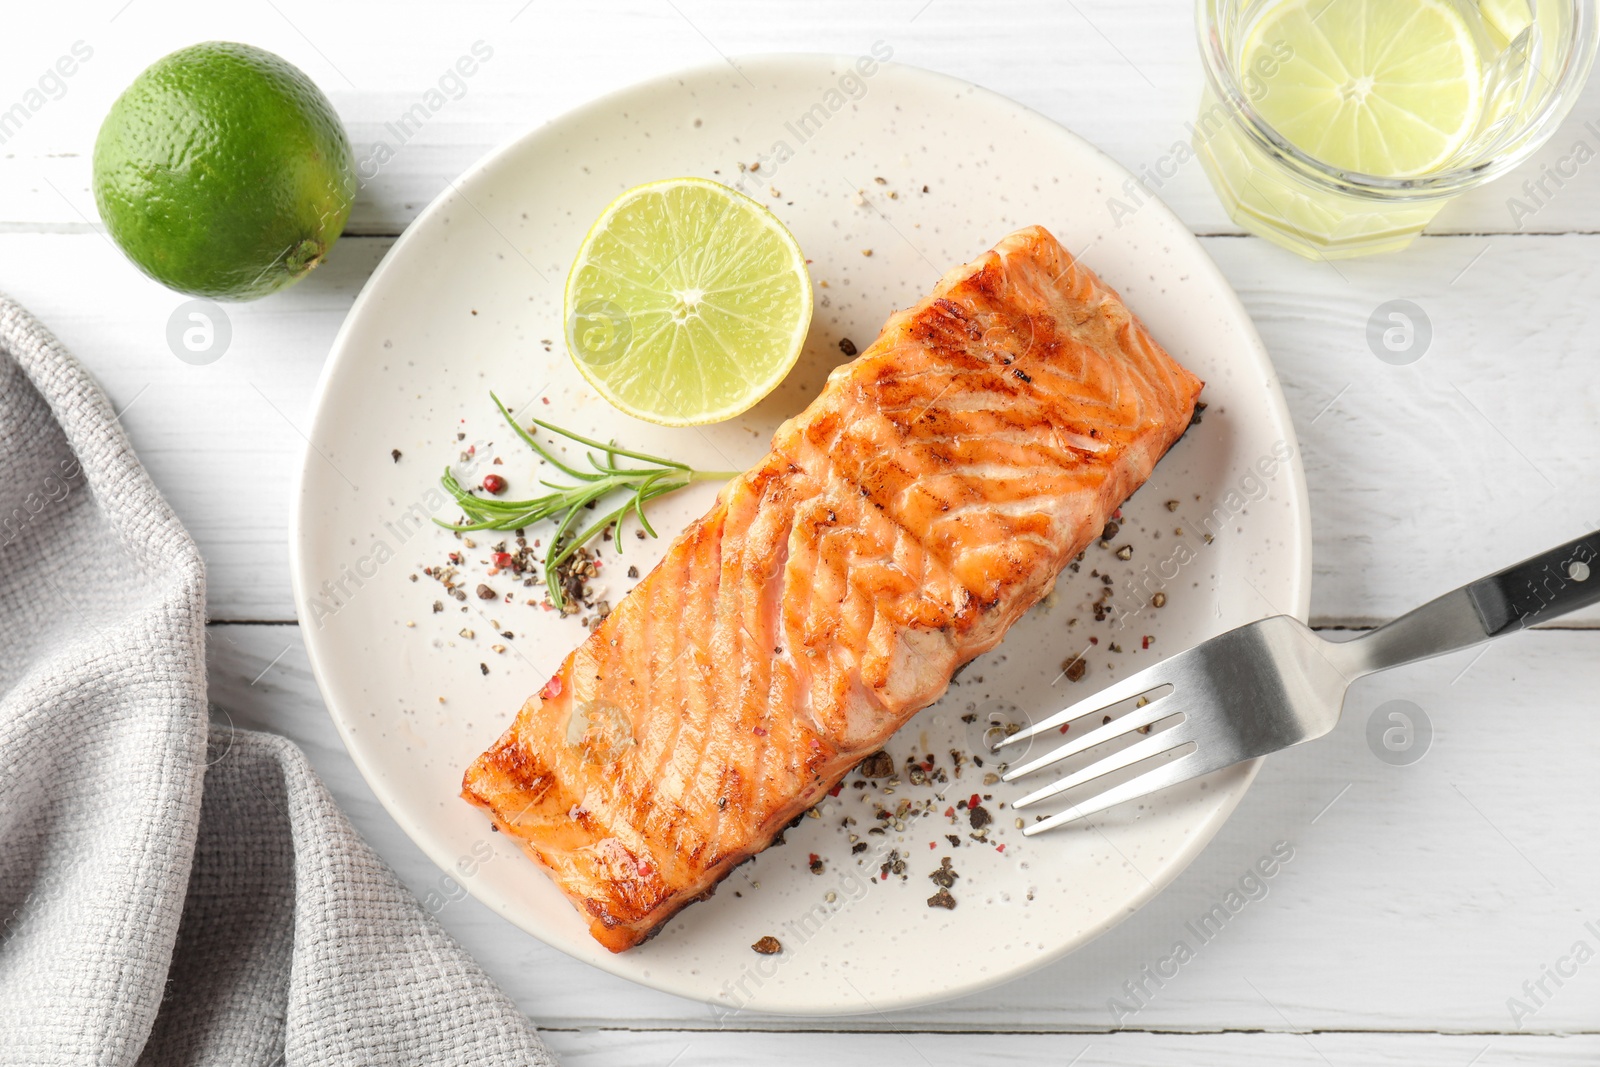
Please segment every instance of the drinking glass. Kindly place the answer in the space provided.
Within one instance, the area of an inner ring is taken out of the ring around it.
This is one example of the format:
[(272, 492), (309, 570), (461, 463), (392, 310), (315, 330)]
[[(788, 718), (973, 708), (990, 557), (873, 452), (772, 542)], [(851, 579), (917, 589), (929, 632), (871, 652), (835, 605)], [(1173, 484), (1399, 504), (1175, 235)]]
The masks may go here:
[[(1597, 37), (1595, 0), (1529, 0), (1533, 22), (1502, 47), (1496, 47), (1476, 0), (1451, 0), (1480, 41), (1484, 105), (1476, 128), (1455, 154), (1427, 174), (1393, 178), (1335, 168), (1308, 154), (1274, 130), (1256, 110), (1271, 70), (1242, 69), (1242, 53), (1256, 20), (1282, 0), (1197, 0), (1198, 30), (1207, 80), (1192, 145), (1232, 219), (1249, 231), (1311, 258), (1339, 258), (1404, 248), (1449, 200), (1516, 167), (1545, 143), (1572, 108), (1594, 62)], [(1600, 136), (1577, 161), (1562, 161), (1570, 170), (1600, 152)], [(1554, 191), (1543, 175), (1538, 203)], [(1257, 51), (1255, 65), (1272, 64), (1274, 56)]]

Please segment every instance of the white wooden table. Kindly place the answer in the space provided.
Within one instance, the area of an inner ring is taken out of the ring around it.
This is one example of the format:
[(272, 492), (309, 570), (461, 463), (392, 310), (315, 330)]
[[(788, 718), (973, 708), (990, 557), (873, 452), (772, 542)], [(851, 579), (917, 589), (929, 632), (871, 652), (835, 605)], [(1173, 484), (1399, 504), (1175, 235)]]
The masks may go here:
[[(944, 0), (673, 0), (402, 2), (103, 0), (19, 6), (0, 42), (0, 110), (27, 101), (0, 141), (0, 285), (43, 318), (101, 379), (148, 467), (202, 547), (209, 564), (212, 699), (241, 724), (282, 732), (302, 744), (353, 820), (420, 896), (448, 884), (376, 804), (337, 740), (308, 670), (286, 569), (287, 505), (312, 389), (336, 329), (370, 272), (422, 206), (489, 147), (602, 92), (675, 68), (763, 50), (863, 51), (882, 39), (899, 60), (958, 75), (1032, 105), (1138, 170), (1186, 138), (1201, 83), (1189, 4), (1181, 0), (1017, 0), (978, 7)], [(1156, 902), (1085, 950), (1018, 984), (926, 1010), (824, 1021), (738, 1016), (719, 1023), (704, 1006), (630, 986), (545, 948), (467, 898), (446, 903), (440, 918), (535, 1019), (568, 1064), (751, 1063), (785, 1058), (879, 1063), (1276, 1064), (1575, 1064), (1600, 1062), (1600, 861), (1596, 857), (1600, 611), (1563, 625), (1361, 683), (1332, 738), (1270, 760), (1243, 806), (1205, 854)], [(1161, 189), (1239, 290), (1274, 355), (1297, 426), (1310, 485), (1315, 536), (1314, 620), (1323, 627), (1367, 626), (1508, 562), (1600, 526), (1600, 164), (1585, 164), (1519, 226), (1506, 199), (1582, 142), (1600, 151), (1600, 81), (1537, 161), (1452, 207), (1406, 254), (1333, 266), (1302, 261), (1237, 231), (1192, 162)], [(345, 119), (359, 159), (475, 40), (494, 56), (368, 183), (332, 259), (291, 292), (232, 309), (233, 347), (221, 362), (198, 368), (176, 360), (165, 343), (166, 318), (182, 299), (140, 276), (99, 231), (89, 187), (89, 154), (100, 117), (137, 70), (173, 48), (212, 37), (252, 42), (284, 55), (321, 83)], [(1159, 988), (1141, 975), (1277, 841), (1293, 845), (1295, 860), (1191, 962)], [(1365, 340), (1372, 310), (1393, 297), (1415, 300), (1434, 326), (1430, 351), (1410, 367), (1380, 363)], [(1365, 742), (1368, 714), (1391, 698), (1421, 706), (1435, 729), (1427, 757), (1407, 767), (1380, 762)], [(28, 88), (79, 40), (93, 57), (37, 98)], [(1108, 1002), (1144, 980), (1147, 1006), (1117, 1024)]]

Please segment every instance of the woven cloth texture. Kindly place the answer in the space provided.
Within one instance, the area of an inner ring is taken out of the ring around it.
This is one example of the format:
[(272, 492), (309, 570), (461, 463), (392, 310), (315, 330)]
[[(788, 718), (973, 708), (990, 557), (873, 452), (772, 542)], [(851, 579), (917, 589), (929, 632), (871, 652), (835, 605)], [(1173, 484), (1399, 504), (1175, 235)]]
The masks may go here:
[(531, 1023), (420, 905), (350, 825), (295, 746), (281, 737), (208, 724), (206, 679), (204, 566), (196, 547), (136, 459), (104, 394), (71, 355), (23, 309), (0, 296), (0, 918), (0, 1065), (255, 1065), (554, 1064)]

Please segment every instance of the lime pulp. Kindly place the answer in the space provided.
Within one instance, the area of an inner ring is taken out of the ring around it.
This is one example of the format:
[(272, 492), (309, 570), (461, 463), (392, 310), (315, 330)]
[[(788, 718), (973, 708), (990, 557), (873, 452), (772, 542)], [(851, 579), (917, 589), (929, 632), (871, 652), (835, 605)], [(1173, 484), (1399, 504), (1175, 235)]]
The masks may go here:
[(665, 425), (696, 425), (728, 419), (748, 409), (774, 389), (793, 366), (803, 346), (812, 313), (812, 289), (804, 257), (793, 236), (772, 213), (752, 199), (717, 183), (695, 177), (652, 182), (626, 191), (605, 208), (582, 243), (567, 280), (564, 303), (567, 346), (577, 368), (608, 401), (629, 415)]

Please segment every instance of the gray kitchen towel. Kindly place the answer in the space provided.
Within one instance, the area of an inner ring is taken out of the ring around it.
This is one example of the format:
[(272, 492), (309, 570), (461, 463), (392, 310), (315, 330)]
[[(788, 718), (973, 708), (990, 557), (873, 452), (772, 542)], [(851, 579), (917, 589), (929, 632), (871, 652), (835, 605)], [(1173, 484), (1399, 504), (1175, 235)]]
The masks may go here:
[(135, 458), (106, 398), (78, 363), (23, 309), (0, 296), (0, 917), (0, 1063), (26, 1065), (224, 1065), (553, 1064), (530, 1022), (422, 908), (354, 830), (293, 745), (276, 736), (208, 726), (204, 649), (205, 583), (199, 552)]

